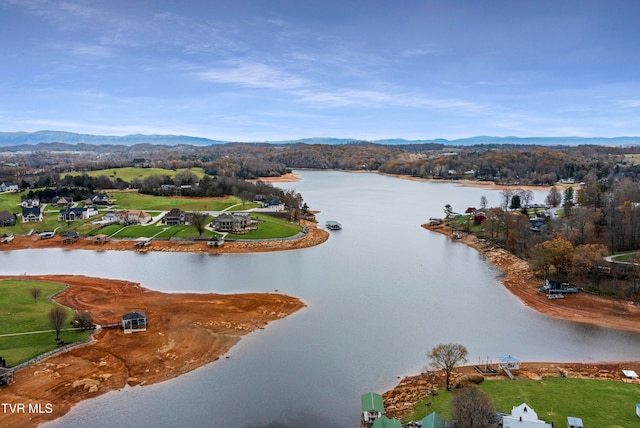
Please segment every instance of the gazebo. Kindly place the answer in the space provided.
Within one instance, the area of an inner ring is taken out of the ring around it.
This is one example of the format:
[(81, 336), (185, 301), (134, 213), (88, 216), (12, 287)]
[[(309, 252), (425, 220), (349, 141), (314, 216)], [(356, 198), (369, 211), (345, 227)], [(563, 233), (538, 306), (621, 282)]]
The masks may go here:
[(129, 334), (135, 332), (146, 331), (147, 324), (147, 320), (145, 312), (131, 312), (122, 316), (122, 326), (125, 334)]

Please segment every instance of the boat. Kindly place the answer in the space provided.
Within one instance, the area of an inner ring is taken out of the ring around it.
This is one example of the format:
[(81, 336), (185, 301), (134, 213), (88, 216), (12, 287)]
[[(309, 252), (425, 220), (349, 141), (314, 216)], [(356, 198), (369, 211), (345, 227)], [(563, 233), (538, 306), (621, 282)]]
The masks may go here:
[(342, 228), (341, 224), (339, 222), (330, 220), (331, 221), (327, 221), (325, 225), (328, 229), (333, 230), (341, 230)]
[(224, 243), (224, 239), (223, 237), (215, 236), (210, 240), (209, 240), (207, 244), (209, 247), (216, 248), (222, 246)]
[(552, 300), (559, 299), (563, 299), (566, 297), (562, 294), (558, 293), (554, 294), (549, 294), (547, 295), (548, 299)]

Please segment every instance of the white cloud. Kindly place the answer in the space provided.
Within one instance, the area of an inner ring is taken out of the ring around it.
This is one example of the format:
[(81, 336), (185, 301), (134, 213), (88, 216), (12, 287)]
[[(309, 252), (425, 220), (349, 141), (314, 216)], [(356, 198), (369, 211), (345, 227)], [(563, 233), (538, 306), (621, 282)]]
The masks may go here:
[(204, 72), (196, 73), (198, 79), (216, 83), (229, 84), (246, 87), (256, 88), (290, 90), (305, 87), (308, 83), (305, 79), (282, 70), (257, 62), (239, 60), (241, 61), (227, 61), (228, 66), (215, 68), (209, 70)]

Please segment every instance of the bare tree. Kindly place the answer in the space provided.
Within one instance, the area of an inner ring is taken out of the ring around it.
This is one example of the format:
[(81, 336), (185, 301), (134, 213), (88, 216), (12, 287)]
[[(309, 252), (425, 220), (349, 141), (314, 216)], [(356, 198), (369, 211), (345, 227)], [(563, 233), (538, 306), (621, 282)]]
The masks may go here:
[(88, 329), (92, 329), (94, 326), (94, 322), (91, 313), (87, 312), (75, 312), (73, 320), (71, 321), (71, 325), (76, 328)]
[(30, 290), (30, 294), (34, 300), (34, 303), (36, 303), (39, 298), (40, 298), (42, 293), (42, 289), (38, 287), (32, 287)]
[(447, 390), (450, 390), (450, 377), (451, 373), (455, 367), (467, 361), (468, 350), (463, 345), (450, 343), (448, 344), (440, 344), (434, 347), (427, 356), (430, 360), (432, 367), (443, 370), (445, 371), (446, 381), (446, 386)]
[(205, 229), (207, 222), (208, 214), (200, 212), (194, 212), (189, 215), (191, 225), (192, 224), (195, 227), (201, 237)]
[(48, 314), (51, 325), (55, 329), (56, 333), (56, 340), (59, 339), (59, 335), (61, 330), (65, 323), (67, 317), (67, 313), (63, 308), (59, 306), (55, 306), (50, 310)]
[(461, 389), (459, 393), (452, 399), (452, 414), (453, 418), (456, 422), (456, 427), (465, 428), (484, 428), (497, 426), (497, 414), (489, 398), (474, 386), (468, 386)]
[(486, 196), (482, 195), (480, 199), (480, 208), (484, 210), (487, 208), (488, 202)]

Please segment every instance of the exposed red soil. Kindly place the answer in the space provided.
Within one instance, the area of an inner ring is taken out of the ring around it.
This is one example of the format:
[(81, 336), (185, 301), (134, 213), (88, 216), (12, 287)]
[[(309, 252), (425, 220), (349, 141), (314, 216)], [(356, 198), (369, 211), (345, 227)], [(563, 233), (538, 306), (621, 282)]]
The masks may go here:
[(102, 329), (95, 334), (92, 341), (52, 356), (16, 372), (14, 384), (0, 388), (0, 403), (52, 405), (52, 413), (10, 413), (0, 408), (0, 426), (31, 426), (63, 416), (76, 403), (125, 386), (152, 384), (175, 377), (200, 367), (221, 357), (246, 334), (295, 312), (305, 306), (300, 300), (284, 295), (272, 293), (257, 293), (229, 295), (182, 293), (170, 294), (148, 290), (135, 283), (80, 276), (58, 275), (41, 276), (19, 276), (14, 278), (57, 282), (68, 284), (69, 288), (54, 298), (57, 302), (80, 311), (89, 310), (97, 324), (117, 323), (123, 314), (136, 310), (145, 312), (148, 320), (147, 331), (125, 335), (121, 329)]

